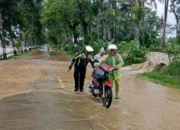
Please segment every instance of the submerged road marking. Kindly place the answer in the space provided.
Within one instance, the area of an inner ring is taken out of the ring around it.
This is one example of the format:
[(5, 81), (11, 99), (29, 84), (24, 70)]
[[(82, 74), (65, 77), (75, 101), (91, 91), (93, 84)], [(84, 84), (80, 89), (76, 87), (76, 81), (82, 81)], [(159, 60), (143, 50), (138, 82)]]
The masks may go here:
[(58, 75), (57, 78), (59, 82), (61, 88), (64, 88), (64, 85), (60, 77)]

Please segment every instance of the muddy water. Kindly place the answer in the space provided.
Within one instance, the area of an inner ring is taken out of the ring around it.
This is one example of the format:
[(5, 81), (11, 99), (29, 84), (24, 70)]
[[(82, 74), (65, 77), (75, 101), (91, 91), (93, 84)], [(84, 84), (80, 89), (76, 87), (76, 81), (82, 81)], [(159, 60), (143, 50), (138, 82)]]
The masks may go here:
[[(29, 84), (31, 91), (4, 98), (0, 101), (0, 128), (3, 130), (13, 130), (15, 129), (20, 130), (24, 129), (33, 130), (100, 130), (138, 130), (180, 130), (180, 90), (161, 86), (142, 79), (137, 78), (137, 72), (124, 68), (122, 70), (123, 76), (121, 82), (121, 100), (113, 100), (112, 108), (108, 109), (103, 108), (99, 99), (92, 98), (85, 87), (85, 93), (73, 93), (73, 71), (68, 73), (67, 72), (68, 62), (64, 62), (69, 58), (57, 52), (50, 53), (50, 54), (42, 50), (27, 60), (40, 68), (39, 69), (46, 71), (45, 75), (39, 79), (35, 80)], [(90, 80), (90, 76), (92, 69), (88, 69), (86, 83)], [(60, 78), (62, 82), (58, 82)]]
[(52, 50), (49, 52), (48, 52), (44, 49), (41, 49), (37, 50), (37, 52), (33, 53), (30, 57), (34, 59), (49, 59), (57, 61), (69, 61), (71, 58), (71, 56), (66, 53), (62, 53), (54, 50)]

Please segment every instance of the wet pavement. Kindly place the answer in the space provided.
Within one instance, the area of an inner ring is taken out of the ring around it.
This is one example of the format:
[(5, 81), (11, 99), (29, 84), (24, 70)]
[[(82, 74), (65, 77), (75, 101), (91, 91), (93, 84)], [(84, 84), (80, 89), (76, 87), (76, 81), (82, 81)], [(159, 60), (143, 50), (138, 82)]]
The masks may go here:
[[(121, 82), (121, 100), (114, 100), (110, 109), (103, 108), (99, 99), (93, 98), (86, 88), (84, 93), (73, 93), (73, 70), (68, 73), (67, 68), (69, 64), (70, 56), (52, 50), (49, 54), (45, 49), (40, 49), (35, 53), (22, 59), (18, 59), (0, 62), (0, 129), (3, 130), (180, 130), (180, 90), (161, 86), (137, 77), (137, 71), (132, 71), (128, 68), (123, 68), (122, 70), (123, 76)], [(91, 69), (89, 65), (85, 84), (90, 81)]]

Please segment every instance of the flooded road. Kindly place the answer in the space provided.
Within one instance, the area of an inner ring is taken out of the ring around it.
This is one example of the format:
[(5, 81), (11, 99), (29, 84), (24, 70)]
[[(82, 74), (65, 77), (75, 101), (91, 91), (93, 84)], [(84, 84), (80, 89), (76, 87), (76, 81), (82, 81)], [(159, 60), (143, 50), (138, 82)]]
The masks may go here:
[[(69, 64), (70, 56), (54, 51), (48, 53), (45, 49), (40, 49), (35, 53), (25, 58), (0, 62), (0, 129), (3, 130), (180, 130), (180, 90), (161, 86), (137, 77), (137, 71), (131, 71), (130, 68), (123, 68), (122, 71), (123, 74), (121, 82), (121, 100), (114, 100), (110, 109), (103, 108), (99, 100), (92, 97), (85, 86), (85, 93), (74, 93), (73, 78), (73, 70), (68, 73), (67, 68)], [(89, 65), (85, 85), (91, 80), (90, 76), (92, 71)]]

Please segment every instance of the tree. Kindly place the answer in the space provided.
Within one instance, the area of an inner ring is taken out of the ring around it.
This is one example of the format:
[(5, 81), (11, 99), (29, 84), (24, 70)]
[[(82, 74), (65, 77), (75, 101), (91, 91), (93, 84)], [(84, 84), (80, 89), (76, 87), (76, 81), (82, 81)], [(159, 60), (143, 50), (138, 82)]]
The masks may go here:
[(101, 5), (103, 1), (103, 0), (90, 1), (88, 0), (77, 0), (79, 11), (79, 17), (81, 25), (83, 29), (84, 39), (84, 44), (87, 44), (85, 45), (89, 44), (90, 40), (91, 30), (91, 24), (94, 18), (94, 16), (97, 16), (99, 7), (101, 7)]
[[(44, 26), (47, 38), (56, 45), (61, 45), (65, 43), (73, 43), (68, 39), (74, 38), (74, 43), (78, 42), (78, 38), (84, 38), (84, 44), (90, 44), (94, 45), (94, 43), (101, 44), (99, 41), (103, 41), (104, 43), (110, 40), (113, 42), (117, 43), (124, 40), (126, 41), (130, 41), (135, 39), (140, 41), (141, 45), (149, 46), (154, 43), (153, 41), (157, 42), (160, 20), (155, 13), (151, 11), (152, 10), (144, 5), (148, 2), (144, 0), (135, 1), (125, 0), (123, 1), (117, 0), (60, 0), (62, 1), (57, 0), (48, 0), (44, 2), (44, 8), (42, 13), (42, 17), (41, 21)], [(151, 0), (150, 5), (156, 8), (155, 0)]]
[(174, 14), (176, 21), (176, 44), (177, 42), (180, 46), (180, 0), (171, 0), (170, 9), (170, 11)]
[(75, 0), (64, 0), (60, 1), (56, 0), (49, 0), (44, 3), (44, 10), (43, 10), (41, 22), (47, 30), (48, 31), (49, 39), (50, 40), (56, 44), (57, 44), (58, 40), (64, 40), (72, 35), (73, 33), (74, 41), (77, 45), (77, 39), (79, 34), (78, 33), (77, 28), (80, 23), (79, 21), (77, 12), (78, 12), (77, 8), (77, 4)]
[(133, 6), (132, 10), (134, 14), (133, 13), (133, 18), (135, 21), (136, 25), (135, 28), (136, 26), (135, 38), (133, 39), (138, 40), (139, 40), (139, 23), (143, 18), (145, 14), (145, 10), (146, 8), (145, 7), (145, 3), (152, 5), (154, 4), (155, 9), (156, 7), (156, 1), (154, 0), (150, 0), (150, 2), (147, 0), (135, 0), (134, 6)]
[[(15, 48), (14, 40), (15, 39), (16, 39), (18, 35), (16, 35), (17, 33), (21, 34), (21, 32), (24, 36), (24, 32), (28, 30), (29, 30), (33, 33), (34, 37), (32, 37), (38, 39), (40, 38), (42, 34), (41, 31), (42, 27), (40, 23), (40, 18), (41, 2), (44, 0), (30, 0), (26, 1), (22, 0), (1, 0), (0, 3), (0, 25), (2, 32), (1, 38), (1, 42), (3, 47), (3, 57), (6, 58), (5, 48), (6, 46), (3, 39), (4, 39), (3, 36), (4, 32), (8, 32), (8, 33), (13, 44), (13, 47)], [(15, 49), (14, 49), (14, 53), (16, 56), (16, 52)], [(4, 35), (4, 36), (5, 38), (6, 36)]]
[(4, 22), (5, 24), (4, 20), (8, 17), (5, 15), (6, 8), (7, 10), (10, 4), (11, 0), (9, 1), (1, 0), (0, 3), (0, 27), (1, 39), (0, 37), (1, 41), (1, 42), (3, 50), (3, 59), (7, 59), (6, 50), (6, 46), (4, 40)]
[(163, 25), (163, 32), (162, 36), (161, 45), (164, 47), (166, 43), (165, 44), (166, 38), (166, 28), (167, 22), (168, 10), (169, 4), (169, 0), (159, 0), (164, 3), (164, 12)]

